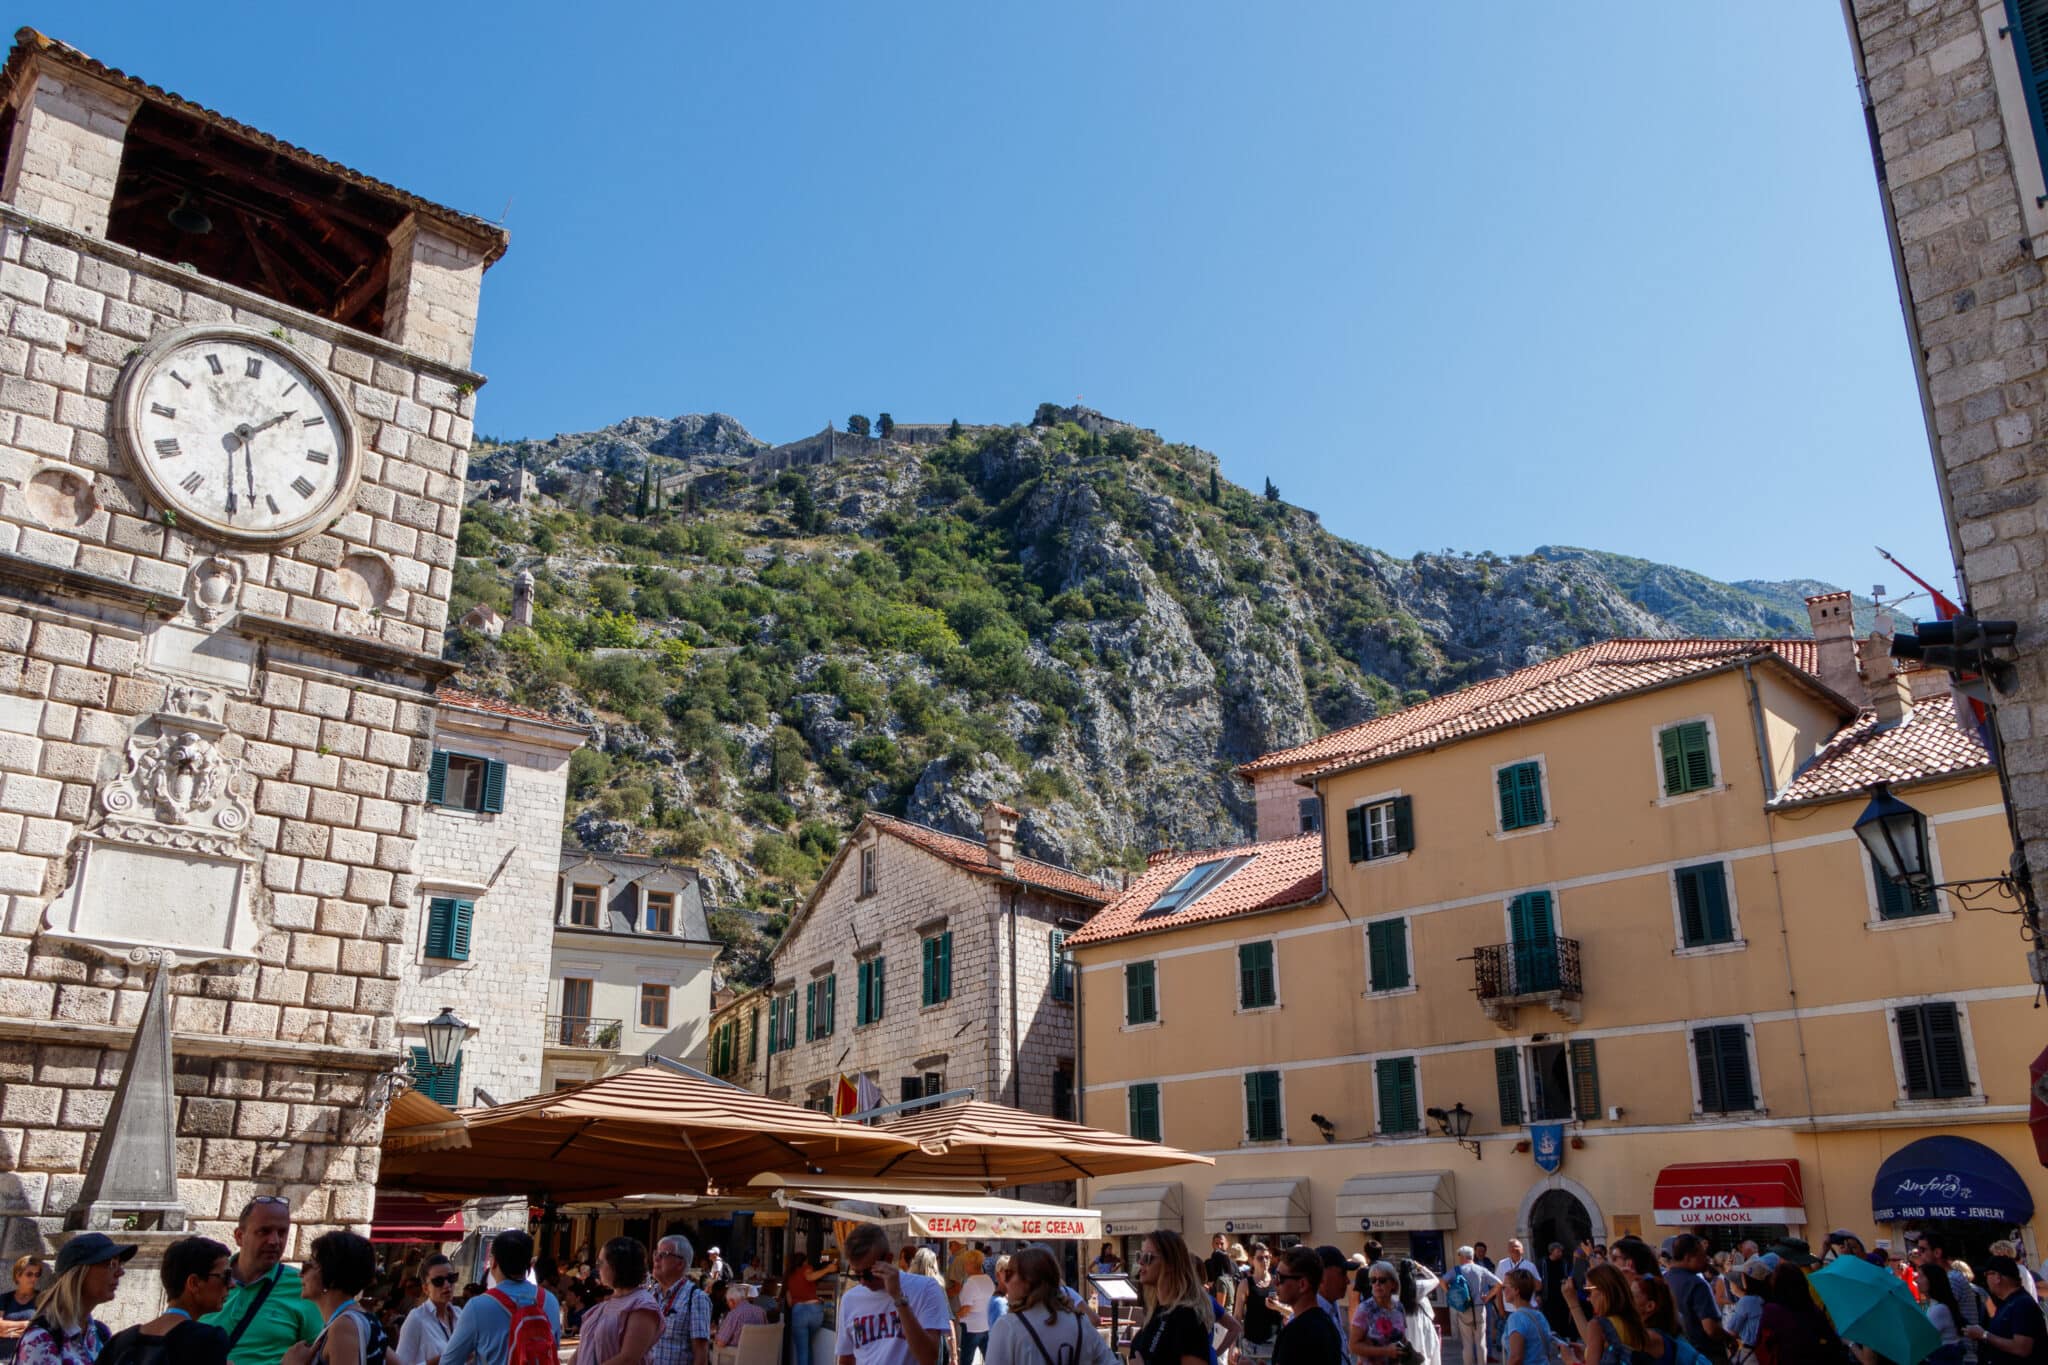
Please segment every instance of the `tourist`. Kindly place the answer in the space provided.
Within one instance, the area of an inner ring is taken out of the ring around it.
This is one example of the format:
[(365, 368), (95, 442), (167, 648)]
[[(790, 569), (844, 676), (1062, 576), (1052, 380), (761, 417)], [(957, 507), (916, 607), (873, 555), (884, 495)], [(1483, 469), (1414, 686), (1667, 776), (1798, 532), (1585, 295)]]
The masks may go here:
[[(933, 1279), (944, 1287), (937, 1252), (928, 1247), (906, 1248), (906, 1273)], [(953, 1365), (957, 1360), (957, 1302), (949, 1295), (947, 1300), (949, 1318), (939, 1336), (939, 1365)]]
[(843, 1365), (937, 1365), (941, 1339), (949, 1334), (949, 1317), (943, 1284), (932, 1276), (903, 1272), (890, 1261), (888, 1232), (877, 1224), (859, 1224), (848, 1235), (842, 1247), (852, 1284), (838, 1304), (836, 1351)]
[(1958, 1308), (1946, 1274), (1937, 1267), (1922, 1265), (1915, 1272), (1923, 1297), (1923, 1309), (1940, 1336), (1941, 1345), (1926, 1357), (1923, 1365), (1960, 1365), (1966, 1358), (1967, 1344), (1962, 1337), (1958, 1317)]
[(993, 1280), (985, 1271), (986, 1259), (983, 1252), (971, 1249), (962, 1255), (961, 1266), (964, 1277), (960, 1283), (958, 1329), (960, 1337), (960, 1365), (973, 1365), (977, 1358), (985, 1355), (991, 1326), (988, 1309), (998, 1294)]
[[(1570, 1304), (1586, 1365), (1630, 1365), (1634, 1353), (1648, 1350), (1648, 1338), (1626, 1274), (1616, 1262), (1589, 1271), (1586, 1308), (1581, 1308), (1575, 1297)], [(1623, 1244), (1617, 1242), (1615, 1249), (1619, 1253)]]
[(1315, 1251), (1299, 1246), (1283, 1250), (1273, 1279), (1274, 1295), (1292, 1314), (1276, 1334), (1271, 1357), (1272, 1365), (1338, 1365), (1344, 1353), (1338, 1332), (1325, 1313), (1318, 1310), (1323, 1265)]
[(1958, 1327), (1966, 1336), (1969, 1328), (1981, 1325), (1986, 1317), (1983, 1298), (1965, 1270), (1951, 1259), (1949, 1243), (1944, 1235), (1936, 1231), (1922, 1230), (1912, 1242), (1913, 1258), (1918, 1265), (1933, 1265), (1947, 1275), (1958, 1310)]
[(737, 1348), (744, 1327), (767, 1324), (766, 1313), (749, 1293), (746, 1286), (737, 1282), (728, 1282), (725, 1288), (727, 1310), (713, 1339), (713, 1345), (722, 1348)]
[(1807, 1281), (1806, 1268), (1795, 1259), (1781, 1252), (1781, 1263), (1775, 1269), (1763, 1295), (1765, 1301), (1755, 1345), (1756, 1359), (1763, 1365), (1805, 1365), (1838, 1359), (1845, 1349), (1823, 1309), (1814, 1298)]
[[(1641, 1277), (1631, 1287), (1639, 1314), (1642, 1318), (1649, 1342), (1646, 1352), (1651, 1358), (1669, 1365), (1704, 1365), (1706, 1358), (1685, 1341), (1680, 1330), (1676, 1299), (1667, 1280), (1657, 1277)], [(1672, 1259), (1674, 1263), (1679, 1259), (1674, 1252)]]
[[(985, 1334), (987, 1365), (1045, 1365), (1048, 1360), (1068, 1365), (1112, 1365), (1112, 1352), (1083, 1306), (1063, 1283), (1055, 1256), (1045, 1247), (1032, 1244), (1009, 1258), (1006, 1292), (1010, 1307)], [(963, 1302), (974, 1279), (988, 1277), (963, 1265)], [(985, 1262), (984, 1252), (973, 1253)]]
[[(1506, 1365), (1559, 1365), (1563, 1358), (1563, 1346), (1532, 1302), (1538, 1288), (1536, 1278), (1524, 1269), (1515, 1269), (1499, 1280), (1500, 1300), (1505, 1308), (1502, 1336)], [(1473, 1359), (1468, 1346), (1467, 1361), (1469, 1365)], [(1595, 1268), (1589, 1268), (1589, 1278)]]
[(241, 1210), (233, 1233), (238, 1252), (231, 1265), (231, 1287), (221, 1309), (206, 1320), (227, 1332), (231, 1365), (277, 1365), (292, 1345), (314, 1341), (324, 1325), (317, 1308), (301, 1296), (300, 1272), (282, 1261), (292, 1232), (290, 1201), (278, 1195), (258, 1195), (247, 1202)]
[(1362, 1361), (1401, 1361), (1407, 1345), (1407, 1316), (1399, 1299), (1399, 1277), (1396, 1267), (1381, 1259), (1362, 1272), (1366, 1282), (1366, 1294), (1356, 1308), (1350, 1323), (1349, 1342), (1352, 1359)]
[(1727, 1358), (1727, 1338), (1714, 1293), (1702, 1274), (1709, 1265), (1707, 1245), (1703, 1239), (1687, 1232), (1674, 1239), (1671, 1268), (1663, 1277), (1676, 1306), (1677, 1332), (1712, 1365), (1723, 1365)]
[(2020, 1266), (2012, 1256), (1993, 1255), (1984, 1262), (1982, 1277), (1995, 1309), (1987, 1325), (1964, 1328), (1963, 1336), (1980, 1345), (1980, 1360), (2040, 1362), (2048, 1361), (2048, 1323), (2038, 1302), (2026, 1292)]
[(115, 1334), (98, 1355), (98, 1365), (136, 1365), (147, 1360), (152, 1365), (227, 1365), (227, 1336), (223, 1330), (199, 1320), (218, 1309), (226, 1294), (231, 1250), (220, 1242), (197, 1236), (182, 1239), (167, 1247), (159, 1270), (166, 1297), (166, 1308), (154, 1318)]
[(1732, 1279), (1737, 1295), (1721, 1318), (1732, 1345), (1753, 1349), (1760, 1325), (1765, 1292), (1774, 1268), (1761, 1257), (1752, 1257), (1738, 1265)]
[(1442, 1365), (1442, 1345), (1429, 1297), (1439, 1284), (1437, 1278), (1413, 1259), (1405, 1258), (1396, 1265), (1398, 1280), (1398, 1298), (1406, 1320), (1404, 1337), (1414, 1349), (1422, 1365)]
[[(688, 1274), (693, 1261), (692, 1243), (679, 1233), (659, 1238), (652, 1260), (655, 1305), (660, 1317), (660, 1332), (647, 1357), (649, 1365), (706, 1365), (709, 1356), (713, 1302), (711, 1294), (691, 1281)], [(810, 1344), (807, 1333), (800, 1332), (792, 1347), (799, 1365), (810, 1365)], [(809, 1281), (812, 1304), (817, 1302), (815, 1279)]]
[[(1163, 1229), (1146, 1234), (1138, 1259), (1138, 1280), (1143, 1308), (1143, 1320), (1132, 1340), (1132, 1349), (1145, 1365), (1213, 1365), (1211, 1334), (1214, 1308), (1203, 1288), (1202, 1272), (1177, 1232)], [(1013, 1278), (1021, 1272), (1013, 1263)]]
[(20, 1339), (35, 1314), (35, 1299), (46, 1267), (39, 1255), (25, 1255), (16, 1259), (12, 1268), (12, 1290), (0, 1297), (0, 1362), (13, 1361)]
[(117, 1244), (102, 1233), (86, 1233), (70, 1239), (58, 1253), (54, 1278), (39, 1293), (36, 1316), (18, 1342), (18, 1365), (90, 1365), (110, 1338), (108, 1329), (93, 1317), (94, 1310), (113, 1300), (126, 1262), (138, 1252), (138, 1246)]
[(1551, 1242), (1541, 1269), (1540, 1307), (1553, 1333), (1561, 1339), (1576, 1340), (1576, 1331), (1568, 1302), (1576, 1296), (1570, 1282), (1570, 1263), (1561, 1243)]
[[(1242, 1336), (1237, 1347), (1240, 1361), (1264, 1362), (1272, 1358), (1284, 1318), (1273, 1305), (1278, 1283), (1275, 1277), (1271, 1248), (1265, 1242), (1253, 1242), (1250, 1247), (1246, 1272), (1239, 1280), (1233, 1314), (1242, 1325)], [(1316, 1279), (1320, 1279), (1320, 1262), (1318, 1258)]]
[(425, 1298), (407, 1313), (398, 1334), (397, 1365), (434, 1365), (442, 1353), (463, 1311), (454, 1304), (454, 1292), (460, 1276), (447, 1256), (437, 1253), (428, 1258), (421, 1272)]
[(1484, 1323), (1487, 1303), (1496, 1293), (1501, 1282), (1498, 1276), (1477, 1261), (1477, 1244), (1456, 1248), (1457, 1263), (1447, 1277), (1447, 1304), (1460, 1346), (1461, 1358), (1465, 1365), (1485, 1365), (1487, 1354)]
[(703, 1279), (705, 1286), (711, 1286), (733, 1277), (731, 1271), (724, 1260), (720, 1247), (713, 1246), (709, 1248), (706, 1254), (707, 1259)]
[(1335, 1246), (1321, 1245), (1314, 1248), (1323, 1266), (1322, 1278), (1318, 1286), (1318, 1305), (1330, 1319), (1338, 1334), (1343, 1365), (1353, 1365), (1354, 1358), (1351, 1351), (1349, 1319), (1344, 1306), (1350, 1289), (1350, 1263)]
[(643, 1365), (664, 1330), (663, 1312), (653, 1293), (646, 1288), (648, 1257), (643, 1245), (633, 1238), (617, 1237), (605, 1242), (598, 1260), (599, 1280), (611, 1291), (605, 1299), (586, 1312), (578, 1346), (571, 1365)]
[(532, 1264), (533, 1240), (523, 1229), (509, 1229), (494, 1236), (487, 1254), (487, 1271), (494, 1284), (465, 1305), (438, 1365), (465, 1365), (474, 1358), (481, 1365), (507, 1365), (513, 1353), (515, 1328), (523, 1345), (543, 1321), (558, 1342), (561, 1334), (561, 1310), (554, 1295), (526, 1278)]
[(381, 1365), (386, 1349), (381, 1326), (359, 1307), (358, 1298), (376, 1277), (375, 1249), (365, 1237), (337, 1229), (313, 1240), (300, 1270), (300, 1296), (317, 1308), (323, 1325), (313, 1341), (295, 1343), (284, 1352), (284, 1365)]
[(2020, 1254), (2018, 1242), (2002, 1239), (1991, 1243), (1988, 1249), (1991, 1256), (2003, 1256), (2014, 1260), (2025, 1292), (2038, 1302), (2040, 1297), (2039, 1287), (2031, 1271)]
[(786, 1275), (785, 1298), (788, 1304), (788, 1328), (794, 1334), (791, 1346), (793, 1365), (813, 1365), (812, 1340), (815, 1332), (822, 1327), (824, 1315), (820, 1289), (821, 1283), (837, 1269), (837, 1258), (822, 1256), (799, 1256)]

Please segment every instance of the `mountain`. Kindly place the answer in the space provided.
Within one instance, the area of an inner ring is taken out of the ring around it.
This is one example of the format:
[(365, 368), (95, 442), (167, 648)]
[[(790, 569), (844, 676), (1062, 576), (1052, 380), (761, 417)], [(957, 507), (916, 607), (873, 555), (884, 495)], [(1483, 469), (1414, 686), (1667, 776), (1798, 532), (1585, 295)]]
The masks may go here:
[(482, 603), (507, 612), (513, 575), (531, 568), (538, 584), (533, 630), (450, 630), (465, 685), (581, 718), (596, 735), (572, 768), (572, 831), (592, 847), (668, 851), (697, 860), (735, 911), (720, 928), (748, 948), (740, 972), (865, 808), (974, 834), (981, 804), (997, 797), (1025, 811), (1019, 837), (1027, 852), (1107, 875), (1142, 866), (1148, 849), (1222, 844), (1244, 837), (1251, 810), (1231, 768), (1266, 750), (1609, 636), (1803, 634), (1806, 615), (1770, 584), (1725, 584), (1661, 564), (1561, 546), (1523, 556), (1424, 554), (1402, 560), (1327, 533), (1313, 511), (1219, 480), (1211, 455), (1085, 409), (1042, 406), (1031, 425), (897, 428), (885, 439), (828, 434), (771, 449), (726, 415), (630, 420), (594, 433), (480, 445), (473, 455), (450, 620)]

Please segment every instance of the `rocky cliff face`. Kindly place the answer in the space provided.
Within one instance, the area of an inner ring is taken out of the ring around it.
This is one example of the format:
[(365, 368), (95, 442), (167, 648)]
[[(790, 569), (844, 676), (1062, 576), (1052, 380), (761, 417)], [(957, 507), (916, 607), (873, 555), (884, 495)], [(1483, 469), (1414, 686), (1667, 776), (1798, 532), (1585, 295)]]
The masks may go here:
[[(1554, 546), (1527, 556), (1388, 556), (1326, 533), (1313, 512), (1215, 480), (1211, 456), (1089, 412), (1042, 409), (1034, 426), (974, 428), (935, 445), (884, 445), (857, 458), (748, 479), (743, 464), (763, 446), (728, 416), (634, 419), (604, 431), (482, 450), (475, 461), (455, 615), (477, 600), (504, 606), (504, 585), (520, 567), (536, 571), (542, 604), (534, 632), (453, 634), (469, 683), (590, 720), (600, 737), (575, 774), (577, 836), (696, 857), (724, 882), (724, 896), (770, 910), (803, 890), (857, 812), (870, 806), (971, 835), (981, 803), (998, 797), (1026, 811), (1019, 838), (1027, 851), (1087, 870), (1137, 867), (1147, 849), (1224, 843), (1244, 837), (1250, 809), (1231, 767), (1260, 753), (1608, 635), (1791, 634), (1806, 624), (1768, 585), (1724, 585), (1666, 566)], [(498, 497), (499, 474), (523, 460), (544, 496), (522, 507)]]

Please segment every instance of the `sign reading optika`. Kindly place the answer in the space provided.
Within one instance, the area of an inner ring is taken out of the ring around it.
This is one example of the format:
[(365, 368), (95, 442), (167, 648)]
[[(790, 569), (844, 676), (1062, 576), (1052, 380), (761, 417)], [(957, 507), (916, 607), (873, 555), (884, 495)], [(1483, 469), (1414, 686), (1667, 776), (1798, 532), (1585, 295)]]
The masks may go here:
[(1097, 1215), (1073, 1215), (1067, 1216), (921, 1212), (912, 1208), (909, 1219), (912, 1236), (920, 1238), (963, 1238), (978, 1237), (1012, 1239), (1095, 1240), (1103, 1235), (1101, 1218)]

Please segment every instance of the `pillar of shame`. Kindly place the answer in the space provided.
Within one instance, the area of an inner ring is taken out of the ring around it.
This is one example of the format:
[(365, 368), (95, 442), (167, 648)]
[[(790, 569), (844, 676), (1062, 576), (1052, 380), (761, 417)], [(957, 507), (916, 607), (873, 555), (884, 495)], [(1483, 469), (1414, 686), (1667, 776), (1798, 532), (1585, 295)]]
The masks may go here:
[(500, 229), (341, 167), (22, 29), (0, 82), (0, 725), (0, 1256), (52, 1251), (75, 1231), (98, 1225), (147, 1244), (107, 1319), (132, 1322), (159, 1295), (148, 1254), (190, 1231), (224, 1238), (251, 1195), (285, 1194), (296, 1208), (295, 1255), (320, 1231), (370, 1222), (383, 1117), (419, 1022), (397, 1016), (397, 983), (423, 914), (414, 852), (436, 715), (430, 693), (451, 669), (440, 659), (478, 375), (469, 370), (480, 279), (507, 244)]

